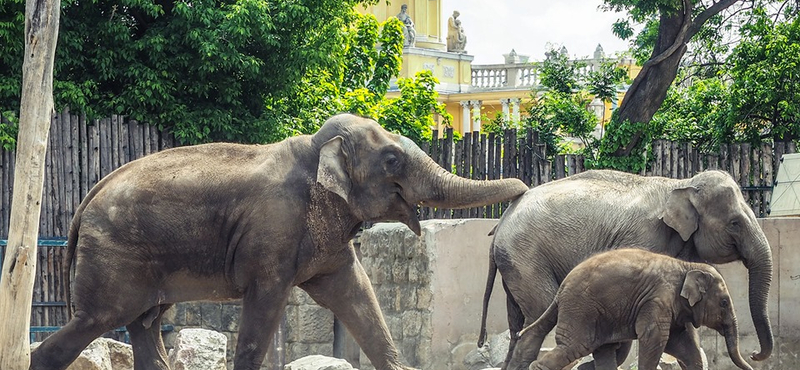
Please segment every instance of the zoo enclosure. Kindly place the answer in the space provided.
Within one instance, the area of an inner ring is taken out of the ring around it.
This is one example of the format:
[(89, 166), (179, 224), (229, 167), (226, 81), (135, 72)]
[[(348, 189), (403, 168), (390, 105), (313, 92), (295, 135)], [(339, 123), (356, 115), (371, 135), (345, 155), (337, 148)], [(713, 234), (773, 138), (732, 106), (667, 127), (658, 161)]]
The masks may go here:
[[(161, 132), (156, 127), (117, 116), (89, 121), (85, 116), (64, 111), (53, 116), (46, 158), (40, 232), (43, 238), (66, 237), (74, 211), (91, 188), (106, 175), (125, 163), (155, 152), (176, 146), (176, 141), (170, 134)], [(420, 145), (440, 165), (461, 176), (474, 179), (495, 179), (505, 177), (516, 177), (533, 186), (585, 171), (583, 157), (575, 155), (559, 155), (551, 162), (544, 157), (544, 146), (535, 132), (506, 131), (502, 134), (466, 133), (460, 141), (453, 140), (453, 130), (447, 129), (442, 138)], [(759, 217), (764, 217), (768, 211), (772, 186), (782, 154), (797, 152), (794, 143), (765, 144), (758, 146), (743, 144), (724, 145), (718, 154), (701, 154), (688, 143), (658, 141), (653, 144), (652, 161), (646, 174), (677, 178), (686, 178), (706, 169), (727, 170), (741, 186), (745, 198)], [(35, 280), (31, 326), (49, 328), (34, 336), (39, 341), (51, 331), (67, 322), (63, 275), (63, 246), (39, 245), (37, 272)], [(0, 154), (0, 239), (7, 239), (14, 170), (14, 152), (2, 150)], [(499, 218), (505, 204), (496, 205), (463, 210), (420, 208), (420, 218)], [(0, 264), (4, 253), (4, 247), (0, 245)]]

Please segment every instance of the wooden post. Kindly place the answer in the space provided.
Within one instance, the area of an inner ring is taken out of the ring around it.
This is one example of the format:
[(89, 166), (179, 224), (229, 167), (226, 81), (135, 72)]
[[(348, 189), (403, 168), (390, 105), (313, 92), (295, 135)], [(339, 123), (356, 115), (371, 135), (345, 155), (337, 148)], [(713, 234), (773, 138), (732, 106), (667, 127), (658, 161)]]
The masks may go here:
[(25, 15), (25, 52), (24, 56), (19, 128), (16, 151), (16, 160), (8, 242), (0, 282), (0, 317), (5, 318), (0, 330), (0, 370), (28, 370), (30, 363), (30, 348), (28, 334), (30, 325), (32, 293), (36, 267), (38, 236), (46, 152), (51, 118), (54, 112), (52, 91), (54, 58), (57, 39), (60, 9), (60, 0), (26, 0)]

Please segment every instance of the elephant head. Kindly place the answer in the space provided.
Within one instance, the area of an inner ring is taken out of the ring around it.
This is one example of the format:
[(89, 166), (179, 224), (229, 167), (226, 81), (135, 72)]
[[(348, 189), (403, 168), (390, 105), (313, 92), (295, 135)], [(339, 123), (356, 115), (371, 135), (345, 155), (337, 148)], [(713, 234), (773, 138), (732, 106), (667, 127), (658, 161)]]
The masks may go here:
[(740, 369), (752, 369), (742, 357), (739, 351), (738, 340), (738, 326), (731, 298), (721, 275), (716, 271), (689, 270), (686, 274), (680, 295), (687, 300), (691, 311), (692, 322), (695, 327), (702, 325), (714, 329), (725, 338), (728, 353), (731, 359)]
[(520, 179), (507, 179), (487, 181), (468, 180), (454, 175), (440, 166), (415, 144), (405, 137), (387, 132), (373, 120), (348, 114), (340, 114), (329, 119), (313, 137), (314, 146), (319, 150), (319, 163), (316, 181), (346, 201), (351, 212), (362, 221), (401, 221), (419, 236), (421, 229), (416, 214), (416, 205), (422, 205), (447, 208), (467, 208), (490, 204), (515, 198), (529, 189)]
[(677, 231), (685, 242), (692, 239), (697, 254), (700, 259), (711, 263), (726, 263), (740, 259), (748, 270), (749, 278), (749, 302), (755, 328), (760, 342), (761, 352), (752, 354), (751, 358), (755, 360), (763, 360), (769, 357), (773, 348), (773, 338), (767, 310), (767, 300), (772, 277), (772, 260), (770, 247), (764, 233), (758, 224), (753, 212), (744, 200), (738, 184), (726, 173), (718, 171), (706, 171), (688, 180), (683, 185), (671, 191), (662, 218), (665, 223)]

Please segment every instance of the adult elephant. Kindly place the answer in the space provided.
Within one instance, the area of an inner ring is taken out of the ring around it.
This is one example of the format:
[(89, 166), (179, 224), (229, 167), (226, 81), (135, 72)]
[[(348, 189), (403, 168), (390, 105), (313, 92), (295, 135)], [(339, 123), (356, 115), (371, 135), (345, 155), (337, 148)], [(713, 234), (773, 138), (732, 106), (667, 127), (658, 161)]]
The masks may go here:
[[(506, 364), (513, 359), (526, 365), (535, 360), (535, 354), (521, 358), (524, 354), (514, 352), (519, 330), (537, 320), (555, 297), (557, 289), (569, 271), (586, 258), (601, 251), (625, 247), (637, 247), (686, 260), (720, 264), (740, 260), (749, 269), (749, 298), (752, 317), (762, 351), (751, 356), (754, 360), (763, 360), (769, 357), (773, 348), (773, 339), (767, 311), (767, 299), (772, 276), (771, 250), (753, 212), (743, 198), (739, 187), (729, 174), (719, 171), (705, 171), (689, 179), (669, 179), (661, 177), (646, 177), (609, 170), (593, 170), (533, 188), (516, 200), (504, 214), (495, 230), (490, 255), (490, 266), (484, 301), (479, 346), (486, 338), (485, 324), (489, 298), (496, 271), (500, 271), (507, 298), (507, 310), (511, 339)], [(629, 341), (615, 352), (613, 347), (602, 347), (592, 354), (605, 360), (615, 355), (618, 363), (623, 362), (630, 349)]]
[(454, 176), (437, 165), (409, 139), (385, 131), (373, 120), (345, 114), (330, 118), (315, 135), (294, 137), (272, 145), (209, 144), (171, 149), (129, 163), (106, 177), (91, 190), (73, 217), (68, 243), (67, 263), (75, 262), (72, 295), (75, 315), (67, 325), (46, 340), (32, 354), (32, 369), (65, 369), (92, 340), (108, 330), (126, 325), (133, 346), (135, 370), (168, 370), (160, 329), (162, 313), (173, 304), (181, 301), (242, 299), (242, 312), (234, 362), (235, 370), (259, 369), (293, 286), (298, 286), (342, 320), (377, 369), (403, 369), (366, 274), (357, 259), (350, 240), (364, 221), (400, 221), (420, 235), (415, 206), (419, 204), (449, 208), (474, 207), (517, 197), (528, 189), (520, 180), (473, 181)]

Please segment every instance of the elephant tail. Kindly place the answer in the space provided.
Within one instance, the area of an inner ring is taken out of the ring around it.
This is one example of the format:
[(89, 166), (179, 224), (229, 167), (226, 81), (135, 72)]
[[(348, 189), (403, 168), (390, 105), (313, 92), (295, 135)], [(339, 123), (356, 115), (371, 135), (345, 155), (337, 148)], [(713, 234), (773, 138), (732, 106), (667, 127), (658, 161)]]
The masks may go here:
[[(478, 348), (483, 347), (487, 337), (486, 326), (489, 302), (496, 277), (497, 271), (497, 266), (495, 262), (493, 250), (494, 246), (492, 245), (489, 255), (489, 267), (482, 308), (481, 327), (478, 342)], [(495, 232), (493, 228), (492, 233)]]
[(85, 206), (81, 205), (73, 217), (68, 236), (66, 253), (65, 258), (65, 262), (63, 270), (63, 280), (65, 283), (65, 297), (67, 312), (67, 318), (70, 319), (73, 317), (73, 310), (71, 298), (71, 277), (73, 273), (73, 261), (77, 245), (78, 233), (83, 207)]
[(537, 336), (544, 337), (548, 333), (556, 326), (558, 317), (558, 304), (557, 299), (554, 299), (543, 314), (532, 324), (524, 328), (519, 332), (517, 338), (522, 337), (528, 330), (533, 330)]

